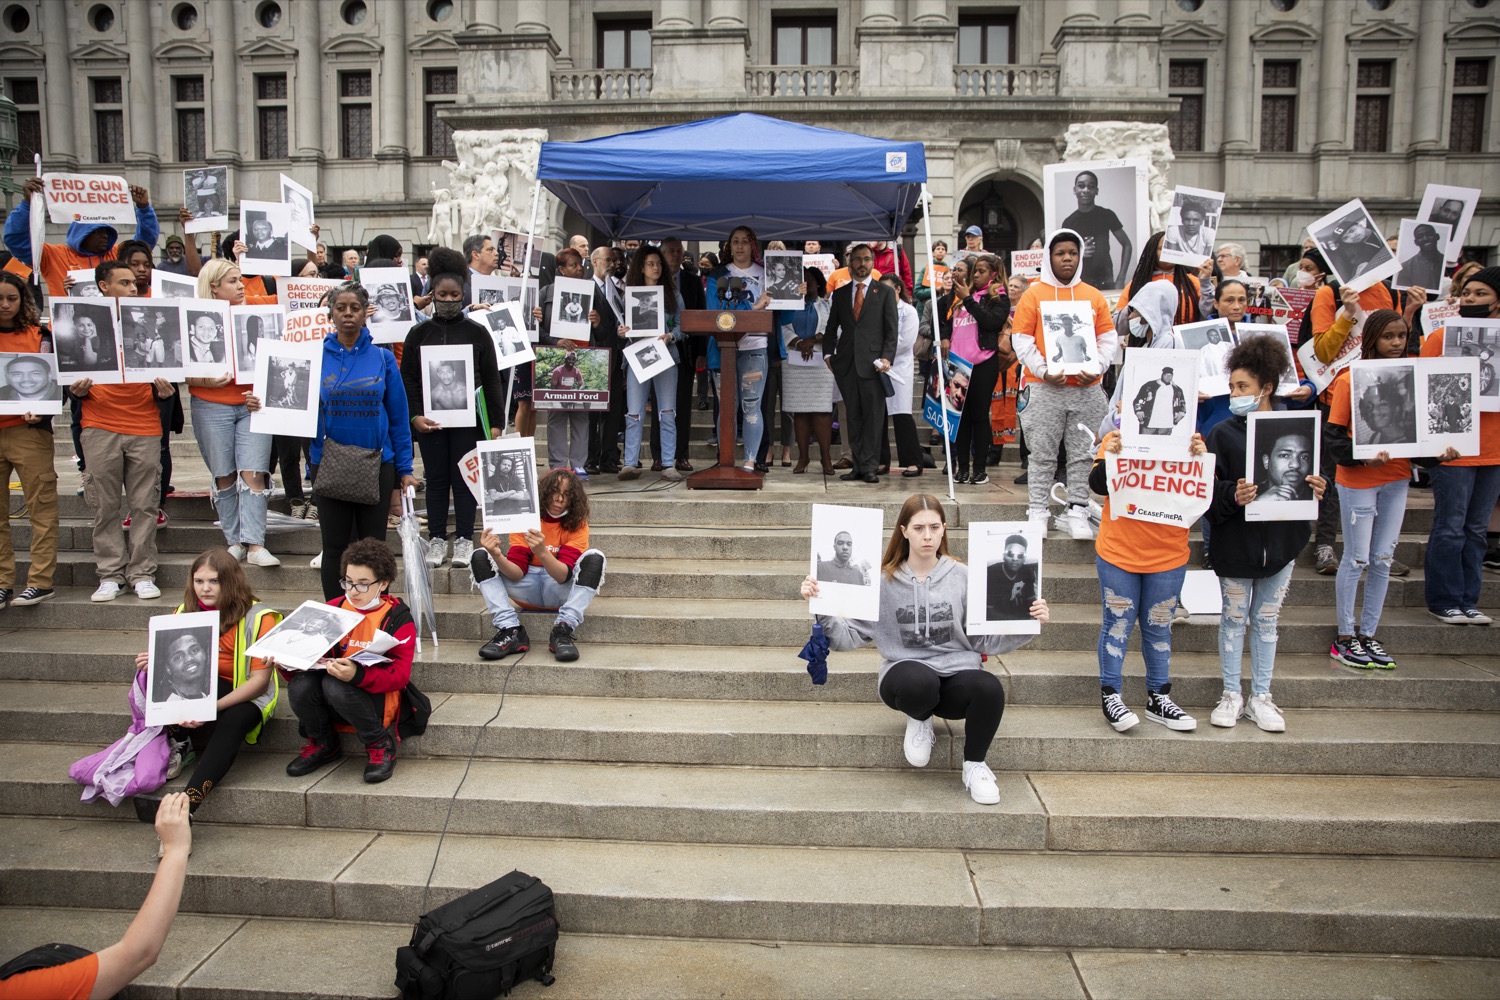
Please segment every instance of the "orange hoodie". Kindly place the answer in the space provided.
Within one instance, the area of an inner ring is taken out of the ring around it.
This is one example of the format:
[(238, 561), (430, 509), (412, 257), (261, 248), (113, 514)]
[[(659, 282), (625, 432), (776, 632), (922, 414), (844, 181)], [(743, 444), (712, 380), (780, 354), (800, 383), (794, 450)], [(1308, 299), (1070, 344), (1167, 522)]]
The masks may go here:
[[(1040, 303), (1055, 301), (1084, 301), (1092, 306), (1095, 338), (1102, 363), (1106, 367), (1113, 361), (1118, 345), (1118, 339), (1107, 301), (1099, 290), (1081, 281), (1081, 264), (1072, 281), (1061, 285), (1052, 271), (1049, 254), (1043, 258), (1041, 278), (1030, 285), (1017, 304), (1012, 319), (1012, 344), (1018, 358), (1025, 366), (1028, 380), (1040, 381), (1046, 371), (1047, 348), (1045, 330), (1041, 320)], [(1081, 246), (1081, 238), (1070, 230), (1058, 230), (1048, 239), (1048, 247), (1060, 234), (1069, 233)], [(1082, 385), (1078, 376), (1067, 376), (1066, 385)]]

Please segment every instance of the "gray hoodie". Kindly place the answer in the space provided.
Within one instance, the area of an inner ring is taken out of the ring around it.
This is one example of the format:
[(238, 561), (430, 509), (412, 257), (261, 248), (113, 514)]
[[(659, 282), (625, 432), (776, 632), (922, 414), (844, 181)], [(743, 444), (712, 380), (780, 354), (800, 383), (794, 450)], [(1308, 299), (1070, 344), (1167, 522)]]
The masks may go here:
[(968, 590), (966, 565), (944, 555), (924, 582), (919, 583), (903, 564), (889, 580), (881, 576), (879, 620), (871, 622), (817, 615), (833, 651), (848, 651), (873, 643), (883, 657), (878, 680), (882, 680), (892, 664), (906, 659), (926, 664), (943, 677), (968, 669), (982, 669), (980, 654), (997, 654), (1012, 651), (1026, 645), (1033, 637), (1025, 635), (968, 636), (964, 631)]
[[(1150, 349), (1172, 349), (1178, 346), (1173, 324), (1178, 307), (1179, 295), (1177, 288), (1169, 281), (1154, 280), (1138, 291), (1132, 290), (1132, 298), (1121, 311), (1121, 334), (1119, 360), (1122, 365), (1125, 355), (1131, 347), (1127, 315), (1133, 308), (1148, 325), (1150, 332), (1146, 343), (1140, 346)], [(1116, 428), (1114, 416), (1121, 403), (1124, 386), (1124, 378), (1117, 378), (1113, 393), (1098, 432), (1100, 438)], [(1195, 399), (1190, 402), (1190, 406), (1197, 406)]]

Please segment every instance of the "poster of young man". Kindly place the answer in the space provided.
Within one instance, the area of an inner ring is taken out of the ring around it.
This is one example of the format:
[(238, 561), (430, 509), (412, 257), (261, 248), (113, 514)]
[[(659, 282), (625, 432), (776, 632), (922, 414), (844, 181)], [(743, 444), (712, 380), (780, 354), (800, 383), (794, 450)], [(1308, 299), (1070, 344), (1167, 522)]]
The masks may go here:
[(1252, 412), (1247, 418), (1246, 467), (1243, 478), (1257, 487), (1256, 498), (1245, 507), (1245, 520), (1250, 521), (1292, 520), (1311, 521), (1318, 517), (1318, 502), (1307, 479), (1319, 470), (1321, 442), (1319, 413), (1312, 411), (1275, 411), (1271, 412)]
[(1198, 353), (1198, 392), (1210, 396), (1229, 395), (1228, 373), (1225, 369), (1225, 362), (1234, 345), (1232, 332), (1227, 319), (1220, 318), (1195, 323), (1178, 325), (1173, 328), (1176, 345), (1179, 349), (1194, 351)]
[(1400, 263), (1393, 285), (1399, 288), (1421, 288), (1431, 293), (1437, 292), (1444, 277), (1446, 249), (1450, 238), (1451, 227), (1445, 224), (1403, 219), (1400, 223), (1399, 236), (1396, 255)]
[(240, 206), (241, 223), (240, 238), (247, 248), (239, 257), (238, 262), (243, 275), (268, 275), (289, 277), (291, 273), (290, 242), (290, 207), (278, 202), (241, 201)]
[(1160, 259), (1168, 263), (1197, 267), (1213, 257), (1213, 250), (1225, 197), (1224, 193), (1189, 187), (1179, 186), (1174, 189), (1165, 237), (1161, 246)]
[(494, 343), (498, 369), (503, 370), (535, 360), (535, 356), (530, 337), (521, 320), (519, 302), (503, 302), (489, 309), (472, 315), (489, 329)]
[(1450, 265), (1456, 263), (1461, 253), (1482, 192), (1481, 190), (1436, 184), (1427, 184), (1417, 215), (1417, 221), (1449, 225), (1450, 235), (1444, 260)]
[(185, 339), (183, 363), (184, 376), (191, 378), (217, 378), (234, 373), (234, 356), (230, 307), (227, 302), (205, 299), (182, 303)]
[(62, 387), (56, 380), (56, 356), (50, 353), (0, 353), (0, 415), (24, 416), (29, 413), (35, 415), (59, 415), (62, 410)]
[(332, 606), (321, 602), (306, 601), (268, 632), (245, 650), (247, 656), (275, 660), (278, 667), (293, 670), (314, 669), (319, 661), (364, 618), (357, 610)]
[(1340, 283), (1360, 291), (1395, 275), (1399, 263), (1361, 200), (1355, 198), (1310, 224), (1308, 230)]
[(480, 487), (483, 528), (498, 534), (541, 529), (536, 477), (535, 438), (505, 438), (480, 442), (477, 447), (480, 461)]
[(881, 509), (821, 504), (814, 504), (812, 509), (810, 573), (818, 582), (819, 593), (809, 601), (809, 613), (872, 621), (880, 616), (880, 563), (882, 547), (883, 515)]
[(1092, 309), (1087, 301), (1064, 301), (1040, 302), (1040, 313), (1044, 331), (1045, 352), (1048, 372), (1066, 375), (1100, 375), (1105, 363), (1100, 357), (1097, 343)]
[(966, 633), (973, 635), (1004, 634), (1039, 634), (1041, 622), (1031, 617), (1031, 605), (1041, 597), (1042, 566), (1044, 529), (1022, 522), (974, 522), (968, 526), (968, 561), (969, 565)]
[(1448, 320), (1440, 328), (1444, 330), (1443, 356), (1450, 358), (1476, 357), (1479, 364), (1478, 409), (1482, 412), (1500, 412), (1500, 380), (1497, 376), (1497, 356), (1500, 352), (1500, 320), (1474, 320), (1457, 318)]
[(475, 403), (475, 367), (473, 346), (469, 344), (454, 345), (425, 345), (422, 352), (423, 415), (445, 428), (477, 426), (478, 421)]
[(509, 288), (520, 285), (520, 279), (493, 273), (489, 275), (470, 274), (470, 305), (480, 305), (492, 307), (515, 297), (509, 293)]
[(309, 227), (314, 224), (314, 206), (315, 200), (311, 190), (284, 174), (279, 174), (279, 180), (282, 203), (288, 207), (290, 226), (288, 234), (289, 238), (305, 250), (312, 251), (316, 249), (316, 238), (311, 232)]
[(364, 267), (360, 269), (359, 281), (369, 294), (370, 303), (374, 310), (366, 323), (375, 342), (381, 344), (402, 343), (413, 324), (415, 315), (409, 272), (405, 267), (379, 268)]
[(216, 690), (219, 628), (219, 611), (213, 611), (151, 616), (148, 623), (147, 702), (144, 718), (148, 726), (164, 726), (187, 722), (213, 721), (216, 717), (218, 699)]
[(623, 332), (628, 336), (634, 338), (660, 337), (665, 331), (664, 289), (660, 286), (642, 286), (625, 288), (626, 328)]
[(578, 279), (558, 276), (553, 283), (553, 299), (551, 317), (551, 335), (554, 339), (588, 343), (591, 339), (591, 325), (589, 319), (595, 285), (592, 280)]
[(1196, 352), (1158, 349), (1133, 348), (1126, 351), (1120, 378), (1123, 389), (1121, 397), (1121, 442), (1125, 452), (1134, 455), (1186, 458), (1190, 451), (1197, 410), (1199, 356)]
[(228, 182), (227, 167), (223, 166), (189, 168), (183, 171), (183, 205), (194, 217), (182, 227), (185, 234), (193, 234), (205, 232), (221, 232), (229, 229), (228, 204)]
[(936, 367), (929, 377), (923, 404), (923, 418), (933, 429), (941, 431), (946, 425), (946, 437), (951, 441), (956, 439), (958, 425), (972, 375), (972, 363), (950, 352), (944, 354), (943, 382), (941, 390), (941, 401)]
[(1144, 158), (1076, 163), (1051, 164), (1043, 167), (1044, 205), (1044, 227), (1049, 234), (1060, 228), (1073, 229), (1083, 239), (1081, 280), (1101, 290), (1120, 290), (1126, 285), (1141, 247), (1150, 236), (1148, 180), (1150, 167)]

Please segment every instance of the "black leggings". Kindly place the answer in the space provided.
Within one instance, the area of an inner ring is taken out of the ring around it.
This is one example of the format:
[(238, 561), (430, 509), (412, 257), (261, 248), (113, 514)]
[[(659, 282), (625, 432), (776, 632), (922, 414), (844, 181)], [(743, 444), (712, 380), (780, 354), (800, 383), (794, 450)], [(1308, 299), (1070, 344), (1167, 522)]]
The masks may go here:
[[(190, 800), (190, 810), (195, 811), (229, 771), (244, 744), (245, 737), (262, 721), (261, 709), (252, 702), (242, 702), (219, 712), (216, 720), (191, 729), (178, 729), (179, 735), (187, 734), (199, 756), (185, 790)], [(218, 697), (223, 698), (233, 690), (233, 684), (220, 677), (218, 681)]]
[(394, 463), (383, 463), (380, 469), (379, 497), (375, 503), (366, 505), (331, 499), (316, 494), (316, 469), (314, 475), (314, 496), (317, 504), (322, 545), (321, 579), (325, 601), (343, 594), (340, 584), (342, 554), (351, 542), (364, 538), (376, 538), (385, 542), (387, 534), (387, 518), (390, 511), (390, 496), (395, 486), (396, 479)]
[(304, 491), (302, 461), (309, 453), (311, 439), (284, 435), (274, 435), (273, 440), (273, 453), (280, 472), (283, 490), (289, 503), (298, 504), (305, 502), (306, 496)]
[[(888, 420), (894, 431), (898, 463), (900, 467), (911, 467), (922, 468), (921, 455), (914, 418), (911, 413), (889, 415)], [(889, 435), (883, 432), (881, 436), (880, 457), (880, 465), (892, 467)]]
[(1005, 697), (1003, 686), (996, 676), (983, 669), (968, 669), (943, 677), (926, 664), (913, 660), (903, 660), (892, 665), (880, 682), (879, 693), (883, 702), (889, 707), (919, 720), (926, 720), (935, 715), (940, 718), (965, 720), (964, 761), (983, 762), (999, 726), (1004, 709)]
[(413, 434), (421, 454), (427, 483), (425, 492), (429, 534), (432, 539), (447, 538), (449, 502), (451, 492), (456, 531), (455, 538), (472, 540), (477, 506), (473, 494), (462, 481), (458, 468), (459, 460), (477, 445), (482, 431), (477, 427), (443, 428), (426, 433), (418, 431)]
[(1000, 374), (1000, 362), (997, 354), (973, 367), (952, 450), (954, 464), (959, 471), (967, 471), (971, 466), (975, 475), (985, 472), (988, 453), (992, 440), (990, 413), (993, 392)]

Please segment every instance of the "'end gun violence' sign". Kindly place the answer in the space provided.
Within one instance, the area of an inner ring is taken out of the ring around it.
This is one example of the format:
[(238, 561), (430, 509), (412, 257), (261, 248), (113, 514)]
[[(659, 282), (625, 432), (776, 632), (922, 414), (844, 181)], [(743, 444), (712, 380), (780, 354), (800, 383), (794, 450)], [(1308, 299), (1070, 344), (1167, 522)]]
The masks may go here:
[(1126, 517), (1187, 528), (1206, 511), (1211, 502), (1215, 463), (1214, 456), (1210, 454), (1179, 460), (1143, 459), (1105, 453), (1111, 518)]
[(47, 173), (42, 178), (49, 219), (53, 224), (88, 223), (133, 223), (136, 218), (128, 183), (123, 177), (106, 175)]

